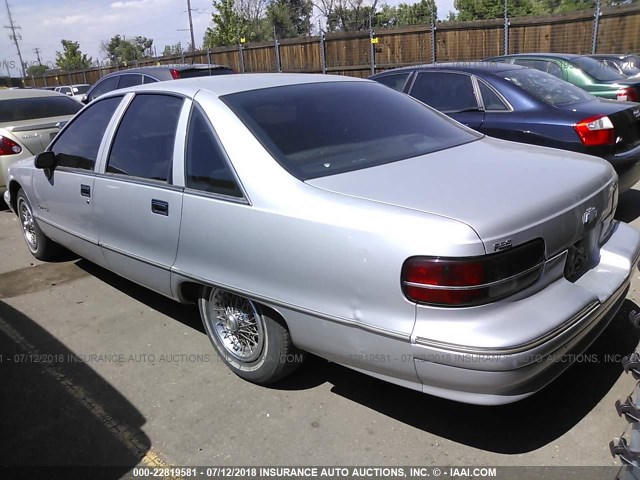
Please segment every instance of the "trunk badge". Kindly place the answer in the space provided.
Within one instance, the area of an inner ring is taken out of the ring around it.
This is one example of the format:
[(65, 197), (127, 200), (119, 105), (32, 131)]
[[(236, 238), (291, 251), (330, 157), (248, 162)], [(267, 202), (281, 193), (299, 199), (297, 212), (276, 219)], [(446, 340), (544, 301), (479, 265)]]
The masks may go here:
[(597, 218), (598, 212), (596, 208), (594, 207), (589, 207), (582, 216), (582, 223), (586, 226), (588, 226), (592, 224)]
[(640, 110), (638, 109), (636, 109), (632, 111), (633, 115), (637, 118), (640, 118)]

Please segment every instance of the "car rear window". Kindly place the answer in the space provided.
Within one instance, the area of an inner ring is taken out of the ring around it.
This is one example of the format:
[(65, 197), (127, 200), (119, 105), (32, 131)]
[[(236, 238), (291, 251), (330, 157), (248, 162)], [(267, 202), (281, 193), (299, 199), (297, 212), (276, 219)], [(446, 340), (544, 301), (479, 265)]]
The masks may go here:
[(255, 90), (223, 96), (222, 100), (231, 108), (279, 163), (294, 176), (303, 180), (357, 170), (426, 154), (476, 140), (483, 136), (460, 126), (452, 120), (408, 96), (375, 82), (330, 82), (286, 86)]
[(500, 75), (507, 80), (513, 83), (529, 93), (538, 99), (552, 106), (557, 106), (593, 100), (595, 98), (583, 90), (550, 74), (533, 69), (527, 68), (502, 72)]
[(607, 81), (624, 80), (626, 77), (607, 65), (601, 61), (588, 57), (577, 57), (572, 59), (572, 62), (593, 78), (599, 81)]
[(210, 68), (212, 69), (205, 68), (197, 69), (188, 69), (179, 71), (180, 78), (189, 78), (207, 76), (219, 75), (228, 74), (232, 74), (233, 72), (230, 68)]
[(36, 97), (12, 99), (4, 100), (0, 101), (0, 122), (15, 122), (19, 121), (60, 116), (73, 115), (79, 111), (83, 106), (78, 102), (67, 97), (49, 96), (45, 97)]

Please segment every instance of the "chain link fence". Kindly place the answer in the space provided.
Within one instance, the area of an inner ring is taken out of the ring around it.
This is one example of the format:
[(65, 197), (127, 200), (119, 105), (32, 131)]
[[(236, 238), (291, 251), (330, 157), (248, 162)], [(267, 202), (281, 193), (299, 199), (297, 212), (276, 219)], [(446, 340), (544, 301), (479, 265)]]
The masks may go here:
[(504, 18), (469, 22), (435, 22), (433, 16), (423, 19), (426, 24), (394, 29), (372, 28), (371, 24), (358, 31), (331, 33), (288, 39), (280, 39), (275, 28), (272, 41), (257, 43), (240, 43), (236, 46), (217, 48), (174, 56), (145, 59), (126, 66), (108, 66), (28, 78), (25, 84), (37, 87), (83, 83), (94, 83), (103, 76), (121, 69), (139, 66), (185, 63), (197, 63), (226, 65), (241, 73), (266, 72), (324, 73), (366, 77), (377, 71), (409, 65), (451, 61), (473, 61), (508, 53), (558, 52), (584, 54), (589, 53), (623, 53), (640, 52), (640, 4), (601, 8), (600, 0), (595, 0), (593, 9), (568, 14), (509, 18), (508, 13)]

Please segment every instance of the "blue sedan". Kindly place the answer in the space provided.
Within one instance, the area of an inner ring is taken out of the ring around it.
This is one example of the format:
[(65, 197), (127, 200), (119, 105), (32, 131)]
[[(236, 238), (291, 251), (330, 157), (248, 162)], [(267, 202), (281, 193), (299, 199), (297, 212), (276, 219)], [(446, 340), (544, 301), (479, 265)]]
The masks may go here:
[(624, 191), (640, 180), (640, 104), (636, 103), (600, 99), (548, 73), (511, 64), (479, 62), (469, 62), (408, 67), (383, 72), (370, 78), (390, 87), (408, 94), (470, 127), (487, 135), (508, 140), (563, 149), (599, 156), (612, 163), (620, 178), (620, 190)]

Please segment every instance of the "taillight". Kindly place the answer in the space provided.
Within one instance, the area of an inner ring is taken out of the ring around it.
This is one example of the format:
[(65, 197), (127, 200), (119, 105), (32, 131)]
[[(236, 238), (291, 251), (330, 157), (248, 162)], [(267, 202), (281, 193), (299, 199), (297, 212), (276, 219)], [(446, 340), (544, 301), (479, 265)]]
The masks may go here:
[(597, 146), (610, 145), (615, 143), (615, 129), (609, 117), (602, 115), (595, 115), (579, 122), (574, 127), (584, 146)]
[(628, 87), (620, 89), (616, 92), (616, 96), (617, 100), (622, 101), (629, 101), (638, 102), (638, 92), (632, 87)]
[(408, 299), (414, 302), (438, 306), (475, 306), (491, 302), (515, 293), (535, 283), (541, 274), (544, 263), (544, 242), (540, 239), (505, 251), (477, 257), (450, 258), (421, 256), (408, 258), (403, 265), (401, 277), (403, 292)]
[(180, 79), (180, 72), (176, 69), (170, 69), (170, 73), (173, 79)]
[(0, 155), (11, 155), (18, 154), (22, 152), (22, 147), (14, 141), (5, 137), (0, 136)]

